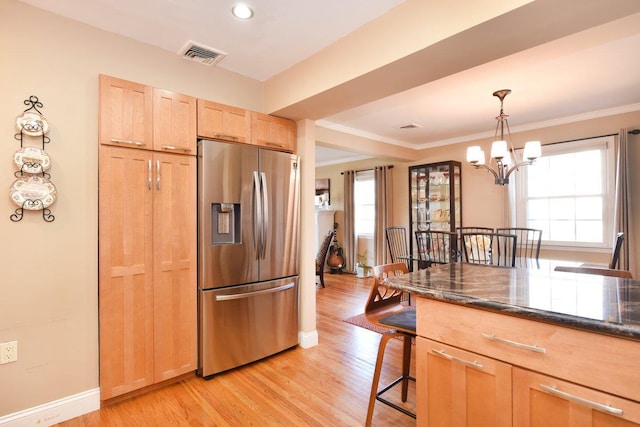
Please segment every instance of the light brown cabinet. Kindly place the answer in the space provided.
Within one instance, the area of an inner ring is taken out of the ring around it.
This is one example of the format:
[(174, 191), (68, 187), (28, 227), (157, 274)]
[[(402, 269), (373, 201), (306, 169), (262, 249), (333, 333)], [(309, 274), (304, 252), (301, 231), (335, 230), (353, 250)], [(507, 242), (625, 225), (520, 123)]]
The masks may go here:
[(513, 408), (514, 416), (514, 426), (522, 427), (553, 426), (582, 427), (595, 427), (599, 426), (616, 427), (625, 427), (640, 426), (640, 403), (622, 398), (524, 369), (514, 368), (513, 376), (514, 390)]
[(100, 144), (125, 146), (130, 148), (153, 149), (153, 88), (148, 86), (100, 74), (99, 79), (100, 90), (99, 109), (99, 140)]
[(192, 97), (160, 89), (153, 89), (153, 133), (154, 139), (153, 147), (155, 151), (164, 151), (195, 155), (197, 150), (196, 123), (196, 99)]
[[(417, 401), (418, 407), (417, 424), (421, 426), (455, 425), (574, 426), (634, 426), (640, 424), (640, 373), (637, 368), (637, 355), (640, 348), (640, 342), (535, 321), (425, 298), (417, 298)], [(484, 425), (481, 417), (468, 416), (457, 424), (459, 413), (482, 413), (490, 422)], [(467, 408), (477, 398), (488, 402), (486, 408)], [(491, 418), (499, 413), (511, 418), (507, 424)], [(475, 364), (490, 367), (489, 374), (483, 372)], [(511, 367), (512, 375), (507, 374), (506, 367), (493, 368), (503, 364)], [(464, 374), (453, 375), (454, 369), (464, 370)], [(444, 350), (445, 356), (433, 350)], [(506, 397), (507, 391), (513, 395), (510, 399)]]
[(252, 144), (261, 146), (272, 149), (291, 152), (295, 152), (296, 148), (296, 124), (291, 120), (259, 113), (251, 112), (251, 140)]
[[(144, 146), (127, 144), (127, 148), (113, 146), (110, 140), (100, 145), (99, 200), (99, 263), (100, 371), (101, 400), (109, 399), (182, 374), (195, 371), (197, 367), (196, 197), (195, 108), (189, 105), (189, 98), (169, 92), (156, 90), (156, 102), (151, 111), (154, 122), (154, 140)], [(163, 151), (177, 151), (172, 153), (149, 150), (154, 146)], [(163, 145), (185, 148), (174, 150)]]
[(148, 151), (105, 146), (100, 146), (99, 215), (99, 295), (100, 377), (101, 399), (107, 399), (152, 384), (154, 376), (153, 369), (154, 322), (153, 297), (153, 223), (152, 219), (153, 193), (149, 187), (150, 169), (152, 153)]
[(251, 115), (250, 111), (209, 101), (197, 99), (197, 133), (198, 137), (241, 143), (251, 143)]
[(501, 427), (511, 426), (512, 417), (511, 410), (511, 380), (512, 376), (511, 365), (437, 342), (418, 337), (416, 344), (416, 351), (423, 355), (416, 362), (417, 377), (421, 382), (426, 378), (429, 386), (425, 387), (419, 382), (416, 396), (419, 425), (438, 426), (444, 427), (468, 425), (472, 426)]

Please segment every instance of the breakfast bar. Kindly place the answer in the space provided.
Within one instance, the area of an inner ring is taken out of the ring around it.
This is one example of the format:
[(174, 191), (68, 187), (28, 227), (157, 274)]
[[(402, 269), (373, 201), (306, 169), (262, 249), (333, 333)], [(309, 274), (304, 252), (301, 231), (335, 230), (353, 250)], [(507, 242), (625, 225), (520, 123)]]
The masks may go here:
[(577, 426), (600, 425), (640, 425), (640, 281), (602, 276), (560, 272), (549, 269), (529, 269), (507, 268), (464, 263), (454, 263), (435, 266), (385, 280), (388, 286), (416, 295), (417, 325), (416, 363), (417, 393), (417, 424), (421, 426), (450, 425), (523, 426), (562, 425)]

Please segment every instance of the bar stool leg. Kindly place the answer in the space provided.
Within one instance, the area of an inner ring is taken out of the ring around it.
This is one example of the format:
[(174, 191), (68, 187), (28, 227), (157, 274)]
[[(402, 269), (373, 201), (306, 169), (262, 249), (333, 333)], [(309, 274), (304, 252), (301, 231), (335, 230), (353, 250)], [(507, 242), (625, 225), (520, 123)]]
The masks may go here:
[(402, 392), (401, 396), (402, 402), (406, 402), (408, 394), (409, 376), (410, 370), (411, 350), (412, 346), (411, 341), (411, 336), (404, 334), (403, 347), (403, 356), (402, 373), (403, 377), (402, 384)]
[(378, 351), (372, 384), (365, 427), (370, 427), (372, 421), (373, 413), (380, 377), (383, 359), (387, 342), (392, 338), (403, 335), (402, 333), (392, 332), (388, 332), (383, 334), (380, 341)]

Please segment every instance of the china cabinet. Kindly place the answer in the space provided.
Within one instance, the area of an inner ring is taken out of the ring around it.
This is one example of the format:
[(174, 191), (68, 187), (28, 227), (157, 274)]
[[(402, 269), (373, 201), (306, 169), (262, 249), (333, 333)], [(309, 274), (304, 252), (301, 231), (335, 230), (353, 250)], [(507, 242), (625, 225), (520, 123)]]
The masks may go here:
[(426, 164), (409, 167), (409, 210), (410, 214), (409, 233), (411, 240), (410, 249), (411, 257), (417, 257), (416, 241), (414, 235), (416, 231), (432, 230), (443, 231), (454, 231), (461, 226), (461, 163), (456, 161), (448, 161), (436, 163)]

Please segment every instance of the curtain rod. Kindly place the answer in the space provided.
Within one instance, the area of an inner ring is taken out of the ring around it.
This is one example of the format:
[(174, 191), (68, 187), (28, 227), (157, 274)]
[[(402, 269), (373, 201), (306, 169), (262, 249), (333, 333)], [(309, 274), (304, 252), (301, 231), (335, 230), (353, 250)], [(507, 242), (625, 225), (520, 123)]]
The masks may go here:
[[(353, 171), (357, 173), (360, 172), (361, 172), (373, 170), (376, 168), (374, 167), (372, 168), (371, 168), (360, 170)], [(387, 165), (387, 168), (391, 169), (395, 166), (391, 165)], [(344, 175), (345, 172), (341, 172), (341, 175)], [(376, 166), (379, 167), (381, 166)]]
[[(579, 138), (570, 140), (560, 141), (542, 144), (542, 146), (547, 146), (577, 141), (600, 138), (619, 135), (619, 133), (615, 133), (613, 134), (608, 134), (583, 138)], [(640, 134), (640, 129), (636, 129), (628, 131), (628, 134), (633, 134), (635, 135)]]

